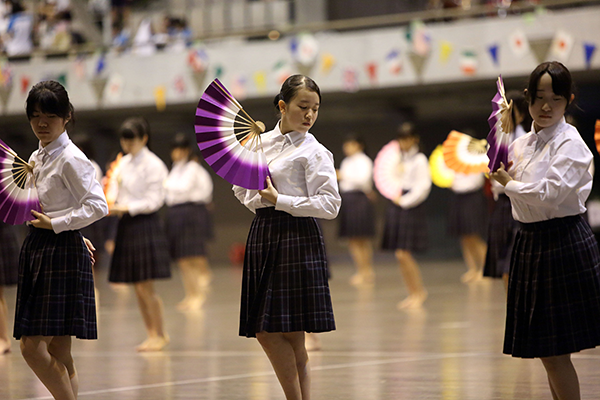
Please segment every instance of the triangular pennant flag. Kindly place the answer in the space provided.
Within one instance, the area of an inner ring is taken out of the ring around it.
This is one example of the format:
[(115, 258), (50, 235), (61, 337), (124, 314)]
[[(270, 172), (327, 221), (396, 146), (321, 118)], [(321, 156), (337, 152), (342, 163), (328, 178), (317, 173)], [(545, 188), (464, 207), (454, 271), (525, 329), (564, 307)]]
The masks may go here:
[(428, 57), (429, 56), (426, 56), (420, 55), (412, 51), (410, 52), (409, 53), (409, 58), (413, 67), (418, 78), (421, 78), (424, 71), (425, 63)]
[(390, 74), (394, 75), (398, 75), (402, 70), (403, 65), (402, 60), (400, 56), (400, 51), (396, 49), (389, 51), (386, 57), (386, 62), (387, 68)]
[(351, 93), (359, 91), (358, 74), (354, 67), (346, 67), (343, 73), (343, 86), (345, 91)]
[(453, 50), (453, 44), (450, 42), (446, 40), (442, 40), (440, 44), (440, 63), (445, 64), (447, 63)]
[(61, 73), (63, 74), (59, 74), (56, 79), (60, 84), (66, 88), (67, 86), (67, 74), (65, 73)]
[(329, 53), (324, 53), (321, 57), (321, 72), (326, 75), (329, 74), (329, 73), (335, 64), (335, 57)]
[(262, 94), (262, 93), (266, 92), (267, 88), (266, 74), (265, 71), (260, 70), (262, 71), (258, 71), (254, 72), (253, 77), (256, 88), (258, 92)]
[(204, 70), (192, 70), (191, 75), (194, 85), (198, 92), (203, 92), (205, 88), (204, 85), (205, 80), (207, 72), (206, 69), (202, 69)]
[(476, 53), (472, 50), (466, 50), (461, 53), (460, 68), (462, 72), (465, 76), (473, 76), (477, 73), (478, 62)]
[(572, 35), (567, 32), (563, 30), (558, 30), (553, 40), (552, 45), (551, 51), (552, 57), (558, 60), (566, 63), (571, 53), (573, 47), (574, 39)]
[(29, 76), (24, 75), (22, 76), (21, 77), (21, 93), (24, 94), (29, 90), (31, 81)]
[(371, 85), (377, 85), (378, 81), (378, 66), (376, 62), (368, 62), (365, 68)]
[(529, 44), (538, 64), (544, 62), (547, 58), (549, 49), (552, 44), (553, 40), (552, 38), (542, 38), (544, 39), (529, 40)]
[(0, 100), (2, 107), (3, 112), (7, 111), (6, 110), (6, 107), (11, 94), (13, 85), (11, 83), (7, 85), (1, 85), (0, 88)]
[(518, 58), (521, 58), (527, 54), (530, 50), (529, 42), (523, 31), (519, 29), (517, 29), (511, 33), (508, 38), (509, 42), (509, 47), (514, 55)]
[(119, 103), (122, 95), (123, 89), (125, 83), (123, 77), (117, 73), (113, 73), (109, 78), (106, 85), (106, 88), (103, 93), (104, 95), (104, 99), (108, 103)]
[(102, 103), (104, 92), (108, 79), (109, 78), (101, 77), (97, 77), (95, 78), (94, 78), (89, 81), (91, 85), (97, 100), (98, 106)]
[(499, 45), (497, 44), (493, 44), (488, 47), (488, 52), (489, 52), (493, 62), (494, 66), (499, 66), (499, 59), (498, 55)]
[(153, 93), (154, 93), (155, 103), (157, 111), (161, 112), (165, 110), (166, 108), (166, 89), (164, 85), (160, 85), (160, 86), (155, 87)]
[(584, 43), (584, 52), (586, 68), (589, 69), (591, 68), (591, 63), (594, 53), (596, 49), (596, 45), (592, 43), (586, 42), (588, 43)]
[(184, 77), (181, 75), (177, 75), (173, 82), (173, 89), (174, 87), (176, 93), (183, 96), (186, 92), (186, 85)]
[(239, 75), (234, 77), (231, 83), (231, 92), (234, 97), (239, 100), (245, 99), (247, 95), (246, 88), (247, 81), (246, 77), (242, 75)]
[(280, 60), (274, 65), (273, 70), (274, 78), (277, 85), (280, 86), (284, 83), (287, 78), (292, 75), (292, 72), (288, 65), (286, 61)]

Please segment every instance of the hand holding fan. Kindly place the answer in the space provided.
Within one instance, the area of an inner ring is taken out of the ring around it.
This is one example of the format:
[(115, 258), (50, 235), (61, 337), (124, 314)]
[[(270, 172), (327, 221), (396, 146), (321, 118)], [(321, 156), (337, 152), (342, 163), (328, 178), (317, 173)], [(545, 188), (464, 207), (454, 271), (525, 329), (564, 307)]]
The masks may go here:
[(0, 217), (5, 223), (16, 225), (36, 219), (31, 213), (31, 210), (42, 212), (41, 206), (35, 186), (33, 171), (34, 166), (26, 162), (22, 159), (0, 139)]
[(401, 153), (399, 144), (397, 140), (392, 140), (379, 151), (374, 161), (373, 174), (374, 183), (379, 192), (385, 197), (395, 202), (402, 194), (401, 169)]
[(105, 176), (102, 181), (103, 189), (109, 208), (114, 206), (118, 194), (119, 180), (119, 176), (123, 154), (119, 153), (114, 161), (111, 162)]
[(266, 178), (269, 174), (266, 157), (262, 151), (262, 146), (260, 135), (266, 129), (263, 123), (252, 119), (219, 80), (215, 79), (206, 89), (198, 104), (195, 120), (195, 128), (197, 143), (205, 160), (217, 174), (232, 184), (252, 190), (262, 190), (266, 188)]
[(491, 129), (488, 135), (487, 139), (489, 146), (487, 153), (489, 160), (489, 171), (496, 171), (500, 166), (501, 161), (506, 166), (508, 163), (508, 150), (511, 140), (511, 134), (515, 128), (512, 117), (513, 102), (507, 100), (501, 75), (497, 81), (497, 87), (498, 91), (492, 100), (492, 112), (488, 119), (488, 123)]
[(466, 134), (452, 130), (443, 144), (443, 154), (445, 163), (450, 169), (463, 174), (487, 173), (488, 169), (487, 165), (489, 160), (486, 154), (487, 144), (486, 139), (478, 140)]

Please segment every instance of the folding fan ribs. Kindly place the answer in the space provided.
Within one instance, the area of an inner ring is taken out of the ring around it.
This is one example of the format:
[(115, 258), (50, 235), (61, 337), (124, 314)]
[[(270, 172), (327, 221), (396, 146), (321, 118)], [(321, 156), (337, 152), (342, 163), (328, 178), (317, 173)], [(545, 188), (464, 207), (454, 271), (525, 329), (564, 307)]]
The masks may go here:
[(31, 214), (31, 210), (42, 211), (38, 198), (37, 191), (35, 187), (33, 173), (33, 166), (22, 159), (0, 139), (0, 217), (5, 223), (16, 225), (35, 219)]
[(392, 140), (379, 151), (374, 161), (373, 176), (375, 185), (379, 192), (385, 197), (393, 201), (397, 200), (402, 192), (401, 171), (401, 154), (399, 144), (397, 140)]
[(195, 122), (195, 128), (197, 143), (205, 160), (217, 174), (232, 184), (252, 190), (261, 190), (266, 188), (266, 178), (269, 174), (266, 157), (262, 150), (262, 143), (259, 135), (266, 129), (263, 123), (252, 119), (217, 78), (206, 89), (199, 102), (196, 113)]
[(487, 143), (485, 139), (479, 140), (472, 137), (466, 134), (452, 130), (443, 144), (443, 151), (444, 161), (448, 168), (463, 174), (487, 173), (488, 169), (487, 165), (489, 160), (486, 154)]
[(511, 117), (513, 104), (512, 99), (509, 103), (506, 97), (503, 81), (500, 75), (497, 81), (497, 92), (492, 100), (492, 112), (488, 119), (488, 123), (491, 129), (488, 135), (487, 139), (489, 146), (487, 153), (489, 160), (488, 166), (490, 171), (496, 171), (500, 166), (501, 161), (506, 166), (508, 162), (508, 150), (511, 140), (511, 134), (515, 128)]

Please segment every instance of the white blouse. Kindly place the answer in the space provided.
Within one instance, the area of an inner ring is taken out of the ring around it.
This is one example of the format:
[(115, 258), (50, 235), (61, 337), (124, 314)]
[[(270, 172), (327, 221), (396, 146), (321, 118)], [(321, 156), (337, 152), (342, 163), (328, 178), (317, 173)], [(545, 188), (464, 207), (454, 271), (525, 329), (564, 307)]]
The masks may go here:
[(401, 159), (398, 178), (402, 183), (402, 188), (404, 193), (400, 198), (398, 204), (401, 207), (406, 209), (416, 207), (425, 201), (430, 194), (432, 181), (429, 166), (429, 162), (427, 158), (423, 153), (419, 152), (418, 146), (414, 146), (405, 152), (401, 152)]
[(108, 214), (108, 206), (101, 186), (96, 179), (94, 167), (84, 154), (69, 138), (65, 130), (56, 140), (43, 147), (40, 142), (38, 149), (30, 155), (29, 163), (35, 162), (33, 171), (38, 195), (44, 214), (51, 218), (52, 229), (56, 233), (84, 228)]
[(182, 161), (174, 163), (165, 183), (166, 195), (166, 204), (169, 206), (186, 203), (197, 203), (206, 204), (212, 201), (213, 184), (210, 175), (198, 162), (191, 161)]
[(509, 149), (509, 160), (514, 163), (508, 171), (513, 179), (505, 186), (505, 192), (511, 199), (513, 216), (517, 221), (528, 223), (581, 214), (586, 211), (585, 202), (589, 195), (592, 187), (592, 176), (589, 170), (593, 156), (575, 127), (567, 124), (563, 118), (553, 126), (535, 132), (533, 127), (531, 132), (512, 143)]
[(234, 195), (249, 209), (254, 212), (257, 208), (272, 207), (298, 217), (313, 217), (327, 219), (333, 219), (337, 216), (341, 203), (334, 165), (333, 155), (309, 133), (292, 132), (282, 135), (279, 122), (273, 130), (261, 135), (262, 144), (269, 166), (272, 181), (279, 194), (275, 205), (260, 196), (257, 190), (248, 190), (237, 186), (233, 186)]
[(341, 192), (360, 191), (367, 193), (372, 192), (373, 180), (373, 162), (367, 155), (362, 152), (359, 152), (343, 159), (340, 166), (339, 177), (339, 188)]
[(164, 183), (168, 174), (168, 170), (163, 161), (146, 147), (145, 147), (134, 156), (130, 154), (125, 155), (121, 161), (121, 167), (117, 178), (119, 183), (116, 204), (128, 206), (130, 216), (135, 216), (141, 214), (150, 214), (156, 212), (163, 206), (165, 199), (165, 194)]

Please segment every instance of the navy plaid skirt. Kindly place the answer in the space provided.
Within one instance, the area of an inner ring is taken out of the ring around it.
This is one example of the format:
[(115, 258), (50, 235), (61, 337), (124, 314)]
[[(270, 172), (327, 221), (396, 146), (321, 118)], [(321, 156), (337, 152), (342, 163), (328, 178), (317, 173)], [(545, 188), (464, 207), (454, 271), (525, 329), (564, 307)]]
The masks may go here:
[(375, 217), (374, 206), (365, 193), (361, 191), (341, 192), (342, 202), (341, 208), (337, 218), (339, 222), (339, 227), (338, 236), (345, 238), (372, 237), (375, 235)]
[(255, 337), (257, 332), (294, 332), (298, 331), (313, 332), (323, 332), (335, 330), (335, 324), (327, 276), (327, 269), (324, 244), (322, 235), (315, 219), (308, 217), (294, 217), (287, 213), (270, 208), (262, 208), (257, 210), (249, 232), (245, 254), (242, 287), (239, 336)]
[(169, 207), (167, 213), (166, 224), (167, 236), (169, 243), (169, 248), (171, 257), (176, 260), (181, 258), (195, 256), (202, 256), (206, 255), (206, 242), (213, 237), (213, 228), (211, 215), (204, 204), (189, 203), (185, 203)]
[(449, 204), (449, 211), (447, 228), (449, 236), (459, 237), (465, 235), (477, 234), (483, 238), (487, 237), (489, 218), (489, 214), (487, 200), (482, 191), (477, 189), (477, 191), (466, 193), (452, 193)]
[(119, 282), (132, 283), (150, 280), (171, 278), (170, 261), (167, 240), (157, 213), (133, 216), (125, 215), (119, 220), (109, 278), (109, 282)]
[(407, 250), (413, 252), (422, 252), (426, 250), (428, 246), (427, 217), (424, 202), (413, 208), (405, 209), (395, 204), (390, 202), (387, 207), (386, 211), (384, 232), (382, 246), (382, 250)]
[(91, 261), (88, 250), (79, 231), (67, 231), (56, 234), (53, 231), (31, 227), (21, 249), (14, 330), (14, 338), (19, 339), (23, 336), (75, 336), (81, 339), (97, 339), (97, 334), (94, 286)]
[(600, 345), (600, 254), (596, 240), (587, 222), (579, 215), (522, 225), (517, 235), (512, 256), (509, 283), (504, 349), (504, 353), (523, 358), (546, 357), (568, 354)]
[(16, 285), (18, 281), (19, 249), (16, 237), (15, 227), (0, 222), (0, 286), (7, 286)]
[(513, 220), (510, 199), (505, 194), (501, 194), (495, 204), (490, 220), (487, 251), (484, 269), (484, 277), (502, 278), (503, 274), (508, 274), (510, 269), (510, 262), (514, 241), (518, 227), (517, 221)]

